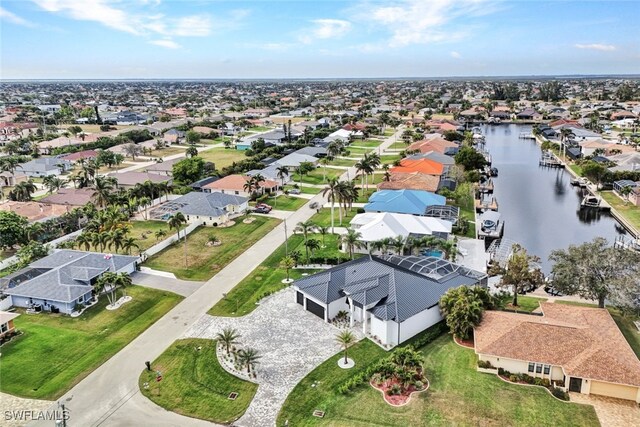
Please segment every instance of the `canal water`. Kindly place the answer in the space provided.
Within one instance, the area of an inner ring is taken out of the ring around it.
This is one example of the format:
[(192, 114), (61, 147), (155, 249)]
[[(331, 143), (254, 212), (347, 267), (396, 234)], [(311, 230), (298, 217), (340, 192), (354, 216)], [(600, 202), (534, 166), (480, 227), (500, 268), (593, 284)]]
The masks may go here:
[(537, 141), (519, 138), (520, 133), (531, 133), (531, 126), (511, 125), (484, 126), (482, 130), (486, 138), (486, 148), (492, 156), (492, 166), (499, 168), (499, 176), (494, 179), (494, 193), (499, 205), (499, 210), (505, 222), (504, 237), (523, 245), (529, 253), (540, 256), (544, 272), (549, 274), (551, 267), (548, 257), (552, 250), (566, 248), (571, 244), (579, 244), (597, 237), (607, 238), (611, 243), (624, 231), (614, 218), (605, 212), (580, 209), (582, 194), (580, 189), (570, 185), (571, 175), (563, 169), (552, 169), (539, 166), (541, 151)]

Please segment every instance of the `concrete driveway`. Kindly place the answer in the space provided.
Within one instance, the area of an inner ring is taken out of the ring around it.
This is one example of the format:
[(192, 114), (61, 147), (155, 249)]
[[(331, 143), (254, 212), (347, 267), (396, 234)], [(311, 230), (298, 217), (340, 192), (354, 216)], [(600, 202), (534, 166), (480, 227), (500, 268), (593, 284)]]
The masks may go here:
[(189, 281), (138, 272), (134, 272), (131, 276), (133, 283), (142, 286), (162, 290), (169, 291), (186, 297), (190, 295), (202, 286), (206, 282)]
[(259, 388), (247, 411), (235, 424), (241, 426), (270, 426), (275, 425), (277, 415), (286, 398), (298, 382), (321, 363), (338, 352), (340, 348), (335, 339), (339, 329), (323, 322), (320, 318), (304, 310), (300, 305), (295, 303), (295, 292), (291, 287), (262, 301), (261, 305), (255, 311), (244, 317), (234, 318), (204, 315), (185, 333), (185, 337), (213, 339), (223, 328), (232, 327), (240, 333), (240, 347), (257, 349), (262, 356), (257, 367)]

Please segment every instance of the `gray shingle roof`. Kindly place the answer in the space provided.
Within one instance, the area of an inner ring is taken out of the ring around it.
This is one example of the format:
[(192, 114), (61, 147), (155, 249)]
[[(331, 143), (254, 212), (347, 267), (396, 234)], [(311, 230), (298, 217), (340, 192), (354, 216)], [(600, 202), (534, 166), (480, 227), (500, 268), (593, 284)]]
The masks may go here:
[(68, 250), (60, 250), (31, 264), (31, 268), (49, 268), (50, 270), (30, 280), (25, 281), (13, 288), (5, 290), (5, 294), (53, 301), (70, 302), (92, 290), (90, 280), (107, 271), (115, 272), (138, 260), (135, 256), (112, 255), (108, 257), (106, 254)]
[(310, 296), (325, 303), (330, 303), (348, 295), (356, 302), (362, 305), (376, 304), (369, 312), (384, 320), (403, 321), (437, 304), (441, 296), (451, 287), (478, 284), (485, 275), (447, 261), (431, 257), (378, 257), (370, 256), (357, 259), (322, 272), (295, 281), (293, 285)]
[(209, 216), (222, 216), (226, 211), (226, 206), (233, 205), (241, 205), (249, 200), (245, 197), (225, 193), (215, 192), (211, 193), (197, 192), (191, 192), (166, 204), (176, 205), (179, 206), (177, 210), (186, 215)]

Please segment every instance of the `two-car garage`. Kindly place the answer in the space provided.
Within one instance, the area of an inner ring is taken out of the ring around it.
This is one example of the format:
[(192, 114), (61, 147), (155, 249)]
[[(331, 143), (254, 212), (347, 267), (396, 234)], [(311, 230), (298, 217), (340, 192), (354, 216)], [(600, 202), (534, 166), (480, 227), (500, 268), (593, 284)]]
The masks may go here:
[(321, 305), (305, 296), (302, 292), (296, 290), (296, 302), (306, 308), (306, 310), (312, 313), (325, 321), (325, 307)]
[(590, 385), (589, 394), (599, 395), (640, 402), (640, 394), (639, 387), (605, 382), (592, 380)]

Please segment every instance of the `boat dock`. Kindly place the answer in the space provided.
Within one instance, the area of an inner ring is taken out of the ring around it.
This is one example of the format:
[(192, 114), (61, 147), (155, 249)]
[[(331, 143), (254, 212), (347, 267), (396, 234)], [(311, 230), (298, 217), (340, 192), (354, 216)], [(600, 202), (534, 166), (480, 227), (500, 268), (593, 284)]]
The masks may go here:
[(478, 192), (479, 193), (493, 193), (494, 191), (494, 185), (492, 180), (488, 179), (487, 181), (479, 183), (476, 184), (476, 188)]
[(534, 140), (536, 139), (535, 135), (531, 134), (533, 133), (528, 133), (522, 132), (519, 135), (519, 139), (523, 139)]
[(554, 168), (564, 168), (565, 166), (563, 162), (558, 158), (557, 158), (555, 154), (548, 152), (544, 152), (540, 159), (539, 164), (540, 166)]
[(498, 211), (498, 203), (495, 197), (490, 198), (492, 199), (475, 199), (475, 209), (478, 213), (479, 212), (487, 210)]

